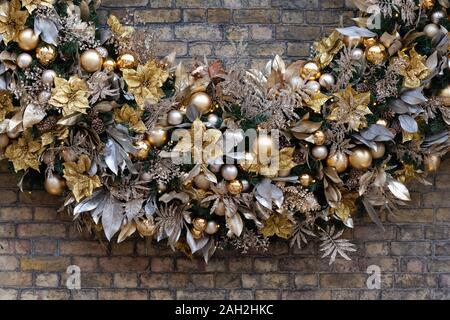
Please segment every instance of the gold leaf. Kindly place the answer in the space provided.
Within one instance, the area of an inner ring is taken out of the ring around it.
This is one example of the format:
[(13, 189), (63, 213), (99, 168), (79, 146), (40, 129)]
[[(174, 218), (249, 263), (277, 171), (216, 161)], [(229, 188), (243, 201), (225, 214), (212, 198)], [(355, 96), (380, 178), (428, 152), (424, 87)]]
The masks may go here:
[(291, 220), (284, 215), (274, 213), (266, 220), (263, 228), (259, 229), (259, 233), (266, 237), (271, 237), (275, 235), (281, 238), (286, 239), (290, 237), (294, 229), (294, 225)]

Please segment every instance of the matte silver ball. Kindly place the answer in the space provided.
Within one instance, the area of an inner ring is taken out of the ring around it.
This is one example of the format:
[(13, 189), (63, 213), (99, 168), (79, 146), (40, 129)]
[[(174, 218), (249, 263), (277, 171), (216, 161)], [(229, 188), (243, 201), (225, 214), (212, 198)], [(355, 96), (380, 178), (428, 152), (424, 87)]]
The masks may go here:
[(49, 100), (51, 97), (51, 93), (47, 91), (44, 91), (40, 92), (38, 96), (38, 100), (40, 104), (46, 104)]
[(446, 17), (446, 13), (442, 11), (435, 11), (431, 16), (431, 21), (436, 24), (439, 24), (440, 20)]
[(320, 85), (327, 89), (331, 88), (335, 83), (335, 79), (333, 75), (328, 73), (325, 73), (320, 77), (319, 82)]
[(229, 181), (235, 180), (237, 178), (238, 174), (238, 170), (236, 166), (232, 165), (224, 165), (221, 170), (222, 177), (226, 180)]
[(433, 38), (437, 35), (438, 35), (440, 31), (440, 27), (437, 25), (433, 23), (432, 23), (425, 26), (423, 31), (427, 37), (432, 38)]
[(210, 235), (216, 234), (219, 228), (219, 225), (214, 221), (209, 221), (206, 227), (205, 232)]
[(28, 68), (32, 63), (33, 60), (31, 55), (27, 53), (21, 53), (21, 54), (17, 56), (17, 58), (16, 62), (19, 67), (19, 68), (24, 69)]
[(211, 126), (216, 127), (219, 123), (220, 119), (218, 115), (214, 114), (210, 114), (209, 116), (208, 114), (207, 121)]
[(46, 84), (49, 85), (53, 85), (55, 79), (57, 75), (56, 76), (56, 72), (50, 69), (44, 71), (41, 76), (41, 81)]
[(141, 180), (147, 182), (151, 181), (153, 178), (153, 174), (152, 176), (149, 172), (145, 172), (141, 174)]
[(361, 60), (364, 55), (364, 51), (363, 50), (359, 48), (356, 48), (352, 50), (351, 55), (352, 59), (355, 60)]
[(175, 126), (181, 124), (183, 121), (183, 116), (181, 112), (177, 110), (173, 110), (168, 113), (167, 121), (169, 125), (171, 125)]
[(309, 81), (306, 85), (306, 89), (311, 91), (314, 92), (319, 92), (321, 87), (321, 84), (317, 81)]
[(314, 158), (318, 160), (323, 160), (327, 158), (328, 154), (328, 150), (326, 146), (322, 145), (317, 145), (312, 148), (311, 153)]
[(243, 179), (241, 180), (240, 180), (243, 187), (243, 192), (246, 192), (250, 190), (251, 185), (249, 181), (244, 179)]

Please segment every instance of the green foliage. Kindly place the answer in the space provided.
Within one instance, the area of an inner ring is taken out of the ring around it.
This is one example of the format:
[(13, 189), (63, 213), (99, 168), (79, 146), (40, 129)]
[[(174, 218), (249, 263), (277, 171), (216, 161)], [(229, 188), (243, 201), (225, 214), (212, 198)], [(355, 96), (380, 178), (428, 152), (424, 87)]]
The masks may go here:
[(427, 56), (431, 54), (433, 50), (432, 39), (429, 39), (431, 38), (424, 36), (422, 36), (416, 39), (416, 44), (415, 48), (418, 53), (422, 55), (427, 55)]

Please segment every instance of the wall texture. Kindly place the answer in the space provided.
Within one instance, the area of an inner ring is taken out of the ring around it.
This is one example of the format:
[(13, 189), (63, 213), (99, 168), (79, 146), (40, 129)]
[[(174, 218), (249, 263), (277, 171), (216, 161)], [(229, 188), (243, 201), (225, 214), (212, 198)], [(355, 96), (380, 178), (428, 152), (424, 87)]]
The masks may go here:
[[(353, 261), (338, 260), (332, 267), (328, 266), (327, 260), (321, 260), (316, 244), (312, 243), (303, 250), (289, 249), (286, 242), (273, 243), (271, 254), (257, 254), (243, 255), (231, 252), (219, 252), (207, 266), (200, 260), (190, 260), (180, 255), (175, 255), (165, 246), (159, 246), (137, 239), (118, 245), (102, 245), (86, 233), (79, 233), (68, 215), (56, 212), (60, 200), (49, 196), (42, 189), (24, 193), (17, 192), (15, 176), (7, 173), (6, 162), (0, 162), (0, 299), (270, 299), (450, 299), (450, 161), (446, 160), (430, 187), (413, 187), (413, 200), (410, 206), (385, 219), (386, 232), (382, 232), (363, 217), (356, 218), (357, 225), (354, 233), (347, 234), (358, 245), (359, 251), (352, 256)], [(276, 53), (292, 59), (308, 56), (310, 42), (339, 23), (342, 15), (346, 20), (355, 13), (347, 8), (343, 0), (104, 0), (101, 15), (104, 19), (108, 12), (113, 12), (143, 27), (155, 28), (161, 36), (160, 53), (175, 48), (182, 58), (207, 55), (211, 57), (226, 57), (231, 51), (230, 39), (243, 39), (248, 46), (249, 63), (260, 64)], [(78, 265), (81, 269), (81, 290), (66, 289), (67, 269), (68, 265)], [(369, 290), (366, 284), (367, 268), (372, 264), (381, 268), (381, 290)]]

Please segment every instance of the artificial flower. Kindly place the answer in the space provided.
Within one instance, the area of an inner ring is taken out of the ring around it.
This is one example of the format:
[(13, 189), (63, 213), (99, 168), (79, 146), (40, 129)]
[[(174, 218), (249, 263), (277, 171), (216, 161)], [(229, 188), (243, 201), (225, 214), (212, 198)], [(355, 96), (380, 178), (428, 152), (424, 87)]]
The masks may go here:
[(14, 0), (10, 1), (6, 1), (0, 4), (0, 33), (3, 37), (3, 42), (7, 45), (11, 41), (16, 41), (19, 33), (21, 30), (25, 29), (25, 24), (28, 17), (28, 11), (21, 10), (21, 5), (19, 0)]
[(165, 94), (161, 88), (168, 78), (168, 73), (164, 69), (160, 68), (155, 60), (151, 60), (144, 65), (138, 65), (137, 70), (131, 69), (123, 69), (123, 77), (128, 86), (128, 90), (134, 97), (139, 107), (143, 109), (146, 101), (153, 103), (157, 103)]
[(7, 114), (14, 110), (11, 94), (7, 91), (3, 90), (0, 90), (0, 121), (1, 123), (5, 119)]
[(27, 132), (21, 137), (6, 148), (5, 153), (5, 157), (10, 160), (13, 164), (15, 172), (17, 172), (31, 168), (39, 172), (39, 164), (40, 166), (39, 156), (41, 153), (41, 143), (38, 141), (33, 139), (30, 133)]
[(138, 133), (143, 133), (146, 131), (146, 127), (141, 119), (142, 111), (131, 107), (126, 104), (119, 108), (115, 109), (114, 118), (117, 123), (126, 123), (130, 124), (133, 130)]
[(50, 101), (49, 99), (49, 104), (58, 108), (61, 108), (64, 116), (68, 116), (77, 113), (86, 113), (86, 111), (89, 107), (89, 102), (88, 100), (89, 94), (87, 85), (85, 81), (76, 75), (72, 75), (69, 80), (63, 78), (55, 77), (55, 87), (52, 91), (52, 95)]
[(54, 0), (22, 0), (22, 5), (27, 9), (30, 14), (36, 9), (40, 6), (44, 6), (50, 8), (54, 7), (53, 6)]
[(65, 180), (66, 179), (68, 188), (71, 190), (77, 202), (78, 202), (85, 197), (91, 196), (96, 188), (99, 188), (102, 184), (98, 176), (95, 175), (93, 176), (88, 175), (87, 172), (91, 167), (91, 161), (87, 155), (81, 155), (77, 162), (65, 162), (63, 171)]
[(416, 52), (415, 47), (409, 51), (409, 56), (405, 51), (401, 51), (397, 54), (400, 56), (396, 59), (400, 59), (401, 61), (399, 73), (404, 77), (404, 86), (408, 88), (417, 88), (421, 86), (421, 80), (425, 79), (430, 73), (430, 71), (426, 65), (426, 56), (421, 55)]
[(271, 237), (275, 235), (281, 238), (286, 239), (290, 237), (293, 231), (294, 227), (293, 223), (286, 215), (274, 213), (269, 217), (269, 219), (265, 221), (265, 224), (263, 228), (259, 229), (259, 233), (266, 237)]

